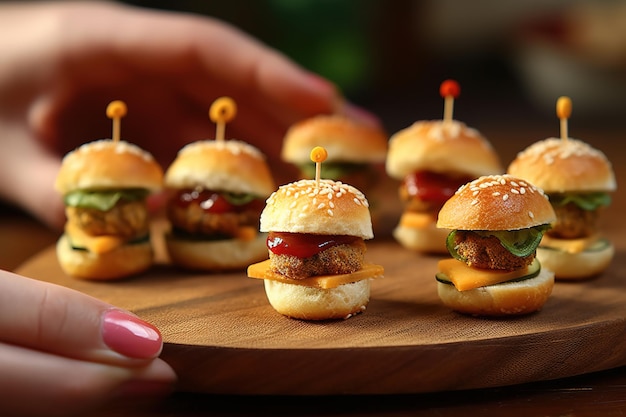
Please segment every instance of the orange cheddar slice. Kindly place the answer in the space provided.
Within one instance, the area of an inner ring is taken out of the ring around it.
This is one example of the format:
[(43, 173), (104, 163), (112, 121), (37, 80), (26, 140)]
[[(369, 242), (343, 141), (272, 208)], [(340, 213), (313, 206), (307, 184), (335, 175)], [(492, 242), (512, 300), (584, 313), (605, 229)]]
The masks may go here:
[(453, 283), (455, 287), (458, 291), (464, 291), (486, 286), (493, 285), (519, 278), (531, 273), (530, 268), (538, 268), (538, 261), (535, 260), (531, 266), (514, 271), (508, 271), (504, 272), (500, 271), (473, 268), (458, 260), (450, 258), (438, 261), (438, 270), (445, 275), (449, 281)]
[(409, 212), (404, 212), (401, 217), (399, 223), (401, 226), (406, 227), (417, 229), (435, 228), (436, 219), (432, 215), (427, 213)]
[(273, 272), (269, 270), (270, 259), (258, 263), (250, 265), (247, 270), (248, 277), (252, 278), (276, 280), (284, 283), (314, 287), (325, 289), (335, 288), (341, 285), (371, 278), (381, 278), (384, 274), (384, 269), (382, 266), (373, 264), (364, 264), (362, 269), (350, 274), (330, 275), (323, 275), (302, 279), (291, 279)]
[(114, 236), (91, 236), (87, 234), (82, 230), (71, 223), (67, 222), (65, 228), (66, 234), (70, 237), (71, 243), (79, 247), (84, 247), (89, 251), (98, 254), (109, 252), (123, 245), (126, 240), (120, 237)]
[(548, 236), (544, 235), (542, 239), (541, 246), (561, 250), (561, 251), (573, 254), (580, 253), (584, 251), (593, 245), (598, 241), (599, 237), (596, 235), (585, 238), (571, 239), (560, 239), (552, 238)]

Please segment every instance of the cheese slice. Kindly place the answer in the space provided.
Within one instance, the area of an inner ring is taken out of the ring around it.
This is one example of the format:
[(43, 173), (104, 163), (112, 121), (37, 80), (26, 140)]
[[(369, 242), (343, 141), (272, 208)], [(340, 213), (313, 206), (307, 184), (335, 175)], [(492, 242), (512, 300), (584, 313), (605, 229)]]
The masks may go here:
[(530, 274), (530, 267), (526, 267), (519, 270), (511, 271), (502, 271), (472, 268), (463, 262), (456, 259), (451, 258), (438, 261), (438, 270), (445, 275), (449, 281), (453, 283), (455, 287), (458, 291), (464, 291), (486, 286), (493, 285), (519, 278)]
[(562, 239), (554, 238), (544, 235), (542, 239), (541, 246), (549, 248), (561, 250), (561, 251), (573, 254), (581, 253), (595, 244), (599, 239), (599, 235), (594, 235), (586, 238), (570, 239)]
[(435, 228), (436, 220), (432, 215), (433, 214), (407, 211), (403, 213), (400, 219), (399, 223), (401, 226), (416, 229)]
[(351, 274), (328, 275), (323, 275), (311, 277), (303, 279), (291, 279), (277, 273), (270, 271), (269, 267), (271, 262), (269, 259), (258, 263), (250, 265), (247, 270), (248, 277), (252, 278), (276, 280), (284, 283), (314, 287), (325, 289), (329, 289), (337, 287), (341, 285), (358, 281), (370, 278), (381, 278), (384, 274), (384, 269), (381, 265), (369, 264), (365, 263), (361, 269)]
[(86, 248), (89, 251), (98, 254), (109, 252), (123, 245), (127, 240), (117, 236), (101, 235), (103, 236), (92, 236), (87, 234), (83, 230), (68, 221), (65, 227), (65, 231), (73, 245)]

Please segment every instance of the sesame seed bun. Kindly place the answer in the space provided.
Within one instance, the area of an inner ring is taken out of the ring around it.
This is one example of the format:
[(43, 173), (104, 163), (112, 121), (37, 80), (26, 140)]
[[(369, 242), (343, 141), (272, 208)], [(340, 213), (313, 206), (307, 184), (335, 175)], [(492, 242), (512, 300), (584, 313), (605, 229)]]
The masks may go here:
[(509, 174), (525, 179), (541, 188), (547, 193), (614, 191), (616, 187), (616, 182), (611, 163), (602, 152), (579, 140), (570, 138), (566, 140), (555, 138), (549, 138), (533, 144), (519, 153), (507, 169)]
[(256, 148), (242, 141), (232, 140), (221, 141), (213, 140), (203, 140), (194, 142), (183, 147), (165, 174), (165, 184), (168, 188), (181, 189), (193, 188), (201, 186), (209, 190), (251, 194), (263, 197), (269, 196), (275, 189), (275, 184), (264, 155)]
[(546, 268), (542, 268), (538, 276), (521, 281), (507, 282), (499, 284), (481, 287), (464, 291), (458, 291), (453, 285), (437, 282), (438, 295), (444, 305), (456, 311), (467, 314), (481, 316), (506, 316), (528, 314), (540, 310), (547, 301), (554, 287), (554, 274)]
[(456, 192), (444, 205), (440, 211), (438, 217), (437, 227), (456, 230), (517, 230), (545, 224), (550, 224), (556, 220), (556, 216), (551, 204), (542, 190), (527, 181), (508, 175), (491, 175), (481, 177), (462, 186)]
[(500, 174), (503, 170), (499, 158), (486, 138), (476, 130), (468, 127), (464, 123), (454, 120), (447, 122), (440, 120), (419, 121), (404, 129), (397, 132), (390, 138), (386, 164), (387, 173), (393, 178), (402, 179), (407, 175), (421, 170), (450, 174), (457, 174), (475, 177), (491, 174)]
[(106, 189), (139, 188), (157, 191), (162, 187), (163, 175), (162, 169), (149, 153), (129, 142), (104, 139), (87, 143), (66, 154), (56, 178), (55, 187), (62, 195), (75, 190), (88, 189)]
[(362, 192), (354, 187), (337, 181), (327, 180), (320, 180), (319, 184), (314, 180), (300, 180), (280, 187), (268, 198), (260, 219), (260, 232), (284, 232), (335, 235), (343, 235), (356, 236), (365, 239), (373, 239), (373, 233), (368, 201)]
[(384, 162), (387, 150), (387, 136), (383, 130), (372, 126), (363, 124), (341, 115), (320, 115), (300, 121), (291, 126), (284, 137), (281, 156), (284, 161), (295, 164), (310, 163), (310, 150), (316, 146), (323, 146), (328, 152), (327, 162), (369, 163)]
[(286, 316), (298, 319), (307, 320), (347, 319), (353, 315), (365, 311), (370, 298), (370, 280), (366, 279), (341, 285), (335, 288), (325, 289), (302, 285), (286, 283), (265, 278), (264, 283), (266, 294), (271, 305), (278, 312)]

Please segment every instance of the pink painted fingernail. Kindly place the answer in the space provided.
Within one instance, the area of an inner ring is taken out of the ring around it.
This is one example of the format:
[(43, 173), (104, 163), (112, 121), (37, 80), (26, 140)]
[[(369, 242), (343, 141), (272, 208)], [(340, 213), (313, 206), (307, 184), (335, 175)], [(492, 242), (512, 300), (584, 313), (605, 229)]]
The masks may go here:
[(133, 315), (119, 310), (110, 310), (104, 314), (102, 329), (102, 336), (105, 344), (111, 349), (125, 356), (132, 358), (145, 359), (149, 359), (157, 357), (160, 353), (162, 348), (162, 336), (157, 328)]

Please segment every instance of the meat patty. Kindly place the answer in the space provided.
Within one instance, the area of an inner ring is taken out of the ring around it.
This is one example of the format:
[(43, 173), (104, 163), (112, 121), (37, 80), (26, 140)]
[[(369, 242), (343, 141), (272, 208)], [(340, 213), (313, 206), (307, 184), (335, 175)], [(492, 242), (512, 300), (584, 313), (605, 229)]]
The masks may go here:
[(270, 252), (270, 271), (277, 273), (292, 279), (302, 279), (314, 276), (324, 275), (348, 274), (361, 269), (363, 265), (366, 248), (365, 243), (361, 240), (357, 240), (356, 243), (334, 246), (307, 258), (301, 258), (291, 255), (278, 255)]
[(107, 211), (103, 211), (91, 208), (77, 207), (66, 206), (66, 215), (69, 221), (81, 229), (86, 233), (93, 236), (112, 235), (129, 239), (141, 237), (145, 236), (149, 230), (149, 217), (145, 200), (135, 200), (133, 201), (121, 200), (114, 207)]
[(167, 215), (173, 226), (177, 229), (193, 235), (208, 235), (219, 236), (227, 238), (236, 237), (240, 228), (246, 226), (258, 229), (260, 212), (254, 211), (215, 213), (210, 213), (205, 210), (197, 203), (193, 203), (185, 207), (174, 204), (168, 206)]
[(424, 212), (428, 212), (437, 213), (440, 208), (440, 205), (425, 201), (411, 194), (408, 189), (406, 184), (403, 183), (399, 188), (399, 194), (400, 200), (404, 203), (406, 211), (417, 212), (419, 213)]
[(582, 209), (572, 202), (568, 204), (554, 207), (557, 218), (557, 220), (551, 229), (546, 234), (552, 237), (566, 239), (582, 238), (590, 236), (595, 233), (598, 214), (597, 210), (586, 210)]
[(513, 270), (520, 269), (531, 264), (535, 257), (534, 253), (526, 257), (518, 257), (509, 252), (500, 242), (498, 238), (494, 236), (490, 236), (484, 237), (470, 231), (457, 231), (455, 234), (455, 248), (457, 252), (465, 261), (470, 266), (477, 268), (503, 270)]

